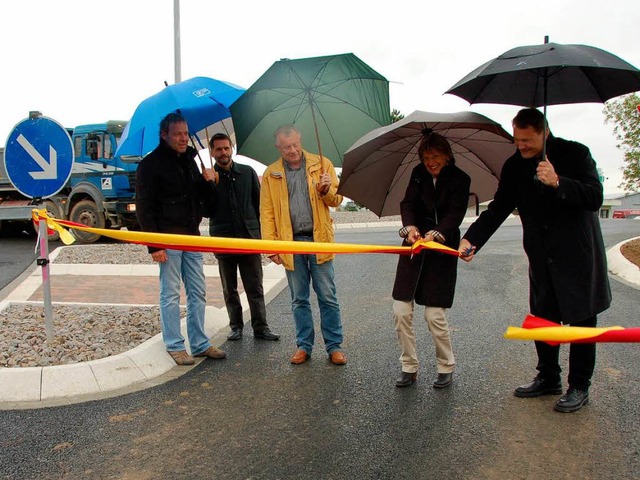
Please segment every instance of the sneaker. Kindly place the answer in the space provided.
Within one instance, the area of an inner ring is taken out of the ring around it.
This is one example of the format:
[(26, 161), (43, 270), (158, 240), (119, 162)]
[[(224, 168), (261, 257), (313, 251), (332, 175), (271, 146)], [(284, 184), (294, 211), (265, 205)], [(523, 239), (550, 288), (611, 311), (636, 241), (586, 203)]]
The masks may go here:
[(215, 359), (221, 359), (226, 358), (227, 355), (225, 351), (222, 350), (212, 346), (211, 346), (204, 351), (200, 353), (195, 355), (197, 357), (207, 357)]
[(173, 359), (177, 365), (185, 366), (188, 365), (194, 365), (196, 360), (184, 350), (179, 351), (168, 351), (169, 354)]

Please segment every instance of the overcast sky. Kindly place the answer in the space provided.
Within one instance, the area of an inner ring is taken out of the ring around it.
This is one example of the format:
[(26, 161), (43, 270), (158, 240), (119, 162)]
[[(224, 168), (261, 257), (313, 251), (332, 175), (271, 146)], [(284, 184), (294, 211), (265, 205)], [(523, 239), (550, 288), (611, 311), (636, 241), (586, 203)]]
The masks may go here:
[[(472, 110), (487, 115), (511, 131), (510, 121), (520, 107), (477, 104), (470, 107), (467, 101), (442, 93), (479, 65), (516, 46), (542, 43), (546, 34), (552, 42), (591, 45), (607, 50), (640, 67), (639, 0), (484, 1), (466, 0), (435, 2), (424, 0), (387, 1), (367, 0), (327, 0), (313, 2), (284, 0), (248, 1), (181, 0), (182, 79), (205, 75), (248, 87), (274, 62), (281, 58), (296, 58), (352, 52), (390, 80), (391, 107), (408, 114), (415, 110), (442, 112)], [(173, 0), (13, 0), (0, 0), (0, 47), (3, 70), (0, 92), (0, 142), (3, 146), (13, 127), (35, 109), (67, 126), (129, 118), (140, 101), (162, 89), (164, 80), (174, 83)], [(605, 126), (601, 103), (549, 107), (547, 115), (554, 134), (587, 144), (606, 177), (605, 193), (615, 193), (621, 180), (622, 152), (617, 149), (610, 124)]]

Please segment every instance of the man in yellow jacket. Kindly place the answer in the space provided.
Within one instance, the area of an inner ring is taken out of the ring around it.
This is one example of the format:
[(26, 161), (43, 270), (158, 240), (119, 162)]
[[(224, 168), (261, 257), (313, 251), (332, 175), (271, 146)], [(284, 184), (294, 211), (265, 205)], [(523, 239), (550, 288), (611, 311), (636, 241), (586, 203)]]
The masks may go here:
[[(268, 167), (263, 174), (260, 205), (260, 215), (262, 238), (268, 240), (334, 242), (333, 221), (328, 207), (335, 207), (341, 204), (343, 197), (337, 194), (338, 180), (332, 163), (327, 159), (303, 150), (300, 131), (293, 125), (284, 125), (275, 132), (275, 145), (281, 154), (280, 158)], [(310, 302), (310, 285), (312, 284), (318, 300), (321, 320), (321, 330), (329, 360), (335, 365), (345, 365), (347, 360), (341, 349), (343, 338), (341, 316), (336, 291), (333, 262), (334, 254), (277, 254), (269, 257), (273, 262), (285, 267), (292, 300), (292, 311), (295, 323), (297, 349), (290, 361), (294, 364), (302, 364), (310, 358), (314, 343), (314, 326)]]

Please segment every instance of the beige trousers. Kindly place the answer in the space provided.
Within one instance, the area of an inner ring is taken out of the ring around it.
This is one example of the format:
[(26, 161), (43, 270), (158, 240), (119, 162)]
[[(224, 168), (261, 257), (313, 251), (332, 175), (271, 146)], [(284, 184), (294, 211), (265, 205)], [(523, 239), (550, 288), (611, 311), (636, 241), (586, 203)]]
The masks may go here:
[[(416, 339), (413, 327), (414, 302), (393, 301), (393, 313), (396, 331), (401, 353), (402, 372), (412, 373), (417, 372), (419, 364), (416, 351)], [(424, 313), (424, 317), (434, 342), (436, 355), (438, 373), (450, 373), (454, 371), (455, 359), (453, 354), (449, 329), (444, 308), (427, 306)]]

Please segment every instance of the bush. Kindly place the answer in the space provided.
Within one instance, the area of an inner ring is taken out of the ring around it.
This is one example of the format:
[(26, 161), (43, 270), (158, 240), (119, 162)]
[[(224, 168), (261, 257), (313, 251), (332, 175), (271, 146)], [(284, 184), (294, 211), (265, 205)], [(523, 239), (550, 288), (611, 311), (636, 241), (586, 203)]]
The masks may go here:
[(345, 211), (357, 211), (361, 210), (361, 207), (356, 203), (352, 201), (349, 201), (344, 205), (342, 209)]

